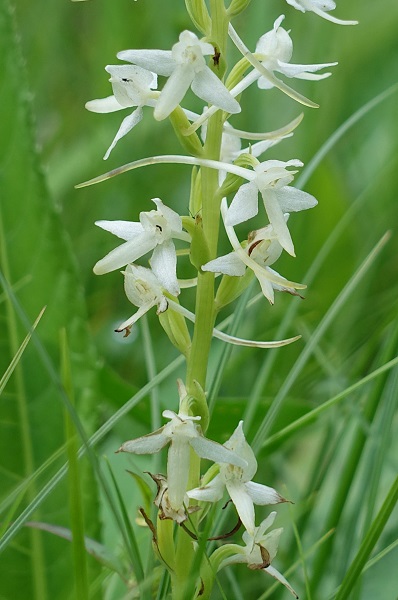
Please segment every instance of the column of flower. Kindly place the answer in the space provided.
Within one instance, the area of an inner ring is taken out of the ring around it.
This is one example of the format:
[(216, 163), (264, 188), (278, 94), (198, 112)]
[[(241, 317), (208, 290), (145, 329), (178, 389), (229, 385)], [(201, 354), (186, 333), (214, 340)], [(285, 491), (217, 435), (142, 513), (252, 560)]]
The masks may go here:
[[(193, 166), (190, 212), (193, 216), (179, 215), (176, 206), (167, 206), (160, 198), (154, 198), (155, 209), (139, 213), (139, 221), (97, 221), (97, 225), (119, 237), (123, 242), (95, 265), (94, 272), (99, 275), (123, 268), (125, 293), (138, 310), (118, 327), (118, 331), (128, 333), (136, 321), (152, 307), (156, 307), (160, 321), (171, 341), (186, 356), (186, 382), (178, 381), (179, 411), (165, 410), (162, 415), (169, 421), (157, 431), (123, 444), (119, 451), (138, 454), (155, 453), (167, 447), (167, 474), (152, 476), (159, 488), (154, 502), (158, 508), (155, 543), (158, 556), (170, 573), (173, 599), (182, 599), (191, 595), (209, 598), (217, 571), (233, 563), (244, 562), (252, 569), (261, 569), (280, 581), (296, 596), (290, 584), (271, 564), (276, 554), (281, 528), (265, 533), (275, 519), (274, 511), (257, 527), (254, 505), (276, 504), (287, 501), (273, 488), (252, 481), (257, 469), (256, 457), (245, 439), (242, 421), (223, 446), (205, 437), (209, 417), (206, 399), (206, 374), (212, 336), (237, 345), (271, 348), (291, 343), (298, 337), (273, 342), (246, 340), (226, 335), (214, 327), (218, 312), (240, 295), (255, 275), (265, 296), (272, 305), (275, 290), (297, 295), (304, 285), (290, 281), (271, 268), (284, 250), (295, 257), (294, 245), (288, 226), (289, 214), (314, 207), (318, 203), (313, 196), (290, 185), (302, 163), (298, 160), (258, 160), (264, 152), (291, 135), (301, 120), (301, 116), (279, 130), (265, 133), (240, 131), (229, 123), (229, 117), (241, 111), (240, 97), (248, 86), (256, 83), (260, 91), (276, 87), (302, 104), (316, 106), (279, 78), (322, 79), (331, 74), (320, 71), (337, 63), (303, 65), (291, 63), (293, 44), (289, 32), (282, 27), (284, 14), (278, 18), (271, 29), (258, 40), (254, 53), (250, 52), (231, 25), (232, 19), (246, 9), (251, 0), (210, 0), (186, 0), (187, 11), (201, 38), (192, 31), (183, 31), (171, 50), (125, 50), (117, 55), (124, 64), (106, 66), (113, 89), (113, 96), (88, 102), (86, 106), (90, 111), (103, 113), (134, 108), (123, 121), (104, 157), (108, 158), (115, 145), (141, 121), (146, 107), (152, 108), (155, 120), (169, 119), (187, 155), (150, 157), (133, 162), (83, 184), (92, 184), (129, 170), (158, 163), (179, 163)], [(225, 491), (229, 494), (245, 532), (242, 537), (245, 545), (223, 544), (210, 557), (199, 560), (194, 572), (197, 534), (187, 529), (186, 520), (199, 532), (203, 529), (207, 503), (221, 501)], [(336, 6), (332, 0), (287, 0), (290, 5), (303, 12), (311, 11), (330, 21), (348, 25), (355, 22), (338, 20), (329, 14)], [(177, 274), (177, 255), (173, 239), (188, 244), (191, 261), (198, 273), (194, 280), (182, 281)], [(248, 221), (259, 213), (259, 197), (264, 207), (264, 228), (249, 232), (245, 241), (238, 240), (234, 226)], [(182, 289), (196, 285), (196, 306), (194, 315), (180, 304), (178, 298)], [(202, 114), (196, 114), (181, 105), (189, 87), (205, 104)], [(242, 53), (242, 58), (226, 73), (227, 44), (229, 37)], [(221, 219), (231, 245), (231, 250), (227, 255), (216, 257)], [(200, 458), (212, 460), (215, 465), (200, 479)], [(148, 267), (134, 263), (149, 255)], [(185, 320), (194, 322), (192, 340)], [(241, 139), (253, 140), (252, 145), (242, 149)], [(223, 275), (215, 290), (215, 274)], [(162, 90), (158, 91), (158, 75), (163, 78)]]

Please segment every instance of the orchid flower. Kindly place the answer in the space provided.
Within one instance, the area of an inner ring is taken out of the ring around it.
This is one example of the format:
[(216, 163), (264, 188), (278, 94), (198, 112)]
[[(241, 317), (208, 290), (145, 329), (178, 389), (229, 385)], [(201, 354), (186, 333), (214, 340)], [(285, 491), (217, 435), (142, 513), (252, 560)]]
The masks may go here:
[(245, 221), (255, 216), (258, 211), (258, 193), (261, 193), (268, 217), (283, 248), (294, 256), (294, 249), (292, 240), (284, 218), (284, 213), (296, 212), (317, 206), (317, 200), (309, 194), (288, 185), (293, 179), (293, 175), (298, 171), (288, 171), (286, 167), (293, 166), (304, 166), (300, 160), (292, 160), (285, 162), (275, 160), (262, 162), (255, 166), (254, 170), (220, 161), (181, 155), (165, 155), (163, 156), (153, 156), (135, 161), (77, 185), (77, 189), (95, 184), (125, 172), (141, 167), (156, 164), (185, 164), (203, 166), (231, 173), (243, 178), (251, 182), (241, 186), (230, 206), (226, 223), (231, 226)]
[(274, 290), (282, 291), (297, 295), (296, 289), (305, 289), (305, 285), (289, 281), (269, 267), (279, 258), (282, 248), (271, 224), (254, 232), (249, 235), (246, 249), (241, 246), (233, 228), (225, 224), (227, 209), (226, 199), (222, 203), (221, 209), (226, 231), (234, 251), (226, 255), (218, 257), (202, 266), (202, 270), (225, 274), (231, 276), (243, 276), (247, 267), (252, 269), (260, 284), (263, 293), (270, 303), (274, 304)]
[(162, 120), (168, 117), (173, 110), (177, 107), (190, 87), (197, 97), (231, 114), (240, 112), (240, 105), (231, 95), (224, 85), (216, 75), (207, 65), (204, 56), (214, 54), (214, 47), (209, 43), (200, 41), (196, 35), (189, 31), (183, 31), (179, 37), (179, 42), (174, 44), (171, 51), (155, 50), (128, 50), (117, 53), (118, 58), (127, 61), (164, 76), (169, 77), (156, 104), (154, 115), (157, 120)]
[(291, 160), (286, 162), (275, 160), (269, 160), (254, 166), (254, 175), (249, 183), (242, 185), (236, 194), (228, 210), (225, 221), (226, 225), (235, 225), (243, 222), (255, 216), (258, 211), (258, 193), (261, 193), (267, 215), (280, 244), (290, 255), (295, 256), (293, 243), (285, 220), (284, 213), (296, 212), (314, 207), (317, 203), (316, 199), (309, 194), (288, 185), (293, 179), (296, 171), (287, 171), (289, 166), (299, 167), (304, 164), (298, 160)]
[(313, 12), (324, 19), (332, 22), (337, 24), (346, 25), (354, 25), (358, 24), (358, 21), (348, 20), (341, 20), (334, 17), (328, 14), (328, 12), (334, 10), (336, 7), (336, 3), (332, 0), (287, 0), (288, 4), (304, 13), (304, 12), (308, 11)]
[[(337, 62), (330, 63), (305, 65), (297, 64), (289, 64), (293, 53), (293, 43), (288, 32), (280, 26), (285, 17), (282, 14), (275, 22), (272, 30), (261, 36), (256, 45), (256, 56), (265, 67), (271, 72), (278, 72), (290, 78), (295, 78), (311, 80), (320, 80), (329, 77), (331, 73), (318, 74), (315, 72), (324, 68), (337, 65)], [(270, 81), (260, 74), (256, 74), (247, 76), (250, 77), (256, 76), (259, 89), (269, 89), (274, 87)]]
[(283, 575), (276, 569), (271, 564), (277, 553), (280, 536), (283, 530), (282, 528), (275, 529), (266, 534), (265, 533), (267, 529), (272, 526), (276, 516), (276, 512), (272, 512), (259, 526), (255, 528), (252, 534), (245, 530), (243, 535), (244, 547), (234, 544), (229, 545), (231, 551), (234, 549), (236, 553), (224, 559), (219, 565), (218, 570), (232, 564), (241, 563), (246, 563), (251, 570), (262, 570), (269, 574), (285, 586), (297, 600), (298, 596)]
[[(171, 299), (166, 296), (161, 284), (156, 276), (150, 269), (132, 264), (129, 264), (124, 272), (125, 282), (124, 280), (125, 293), (131, 303), (138, 307), (139, 310), (117, 328), (116, 331), (120, 332), (124, 331), (128, 334), (132, 325), (137, 322), (140, 318), (154, 306), (157, 306), (157, 314), (160, 314), (169, 308), (180, 314), (191, 321), (195, 322), (195, 315)], [(225, 342), (237, 345), (262, 348), (273, 348), (287, 345), (299, 339), (300, 336), (277, 341), (261, 341), (249, 340), (240, 338), (226, 334), (215, 328), (213, 330), (213, 336), (220, 339)]]
[[(287, 77), (311, 80), (318, 80), (329, 77), (331, 73), (316, 74), (321, 69), (337, 65), (337, 62), (329, 63), (304, 65), (300, 64), (289, 64), (293, 51), (293, 43), (288, 32), (280, 26), (286, 16), (282, 15), (274, 22), (273, 29), (261, 36), (257, 43), (254, 56), (248, 49), (230, 24), (229, 33), (234, 42), (245, 57), (254, 68), (238, 83), (230, 90), (230, 94), (235, 98), (257, 80), (259, 89), (269, 89), (275, 86), (296, 100), (308, 106), (317, 107), (318, 105), (307, 99), (287, 85), (275, 76), (275, 72), (281, 73)], [(217, 110), (217, 105), (211, 107), (200, 117), (193, 124), (189, 129), (189, 133), (195, 130)]]
[(291, 160), (287, 162), (277, 161), (266, 161), (255, 166), (253, 170), (236, 165), (210, 159), (203, 159), (194, 157), (177, 155), (166, 155), (162, 156), (154, 156), (134, 161), (76, 186), (78, 188), (95, 184), (125, 172), (148, 165), (171, 163), (203, 166), (232, 173), (251, 182), (241, 186), (230, 206), (226, 223), (231, 226), (245, 221), (255, 216), (258, 211), (258, 191), (262, 196), (267, 214), (282, 247), (294, 257), (294, 249), (292, 240), (284, 218), (284, 213), (296, 212), (317, 206), (317, 200), (309, 194), (293, 187), (286, 185), (293, 180), (293, 174), (298, 171), (288, 171), (286, 167), (304, 165), (300, 160)]
[[(245, 458), (236, 453), (232, 449), (205, 438), (196, 422), (200, 420), (201, 416), (190, 416), (181, 412), (177, 414), (170, 410), (166, 410), (161, 414), (171, 421), (154, 432), (136, 439), (123, 443), (117, 452), (127, 452), (137, 454), (152, 454), (156, 453), (169, 444), (167, 467), (168, 497), (170, 507), (177, 512), (183, 505), (189, 474), (191, 448), (199, 457), (223, 464), (227, 463), (233, 465), (237, 468), (245, 468), (246, 464)], [(180, 394), (186, 393), (184, 386), (179, 382), (183, 389)]]
[(143, 118), (142, 106), (155, 106), (159, 92), (154, 91), (157, 87), (157, 75), (154, 73), (135, 65), (109, 65), (104, 68), (111, 75), (110, 80), (113, 90), (113, 95), (105, 98), (97, 99), (87, 102), (85, 106), (89, 111), (100, 113), (108, 113), (117, 111), (131, 107), (138, 107), (134, 111), (123, 120), (117, 133), (109, 148), (104, 156), (104, 161), (108, 158), (111, 152), (119, 140), (132, 130)]
[(274, 504), (287, 501), (274, 489), (251, 481), (257, 470), (257, 462), (253, 451), (247, 442), (243, 432), (243, 421), (240, 421), (239, 425), (224, 446), (232, 451), (246, 462), (246, 466), (234, 465), (230, 463), (225, 464), (218, 460), (214, 461), (220, 465), (220, 472), (207, 485), (193, 489), (187, 492), (188, 497), (199, 501), (216, 502), (222, 498), (225, 487), (226, 488), (244, 526), (252, 536), (255, 532), (255, 523), (254, 504), (261, 505)]
[(176, 275), (176, 267), (177, 261), (175, 248), (172, 238), (189, 242), (191, 238), (188, 233), (182, 231), (182, 219), (175, 211), (168, 207), (158, 197), (152, 200), (158, 209), (147, 212), (141, 212), (139, 216), (141, 222), (117, 221), (97, 221), (96, 225), (112, 233), (126, 242), (110, 252), (94, 266), (94, 274), (101, 275), (107, 273), (133, 262), (152, 250), (151, 266), (154, 273), (164, 288), (174, 295), (179, 295), (179, 287)]
[(124, 287), (126, 295), (132, 304), (138, 307), (138, 311), (119, 326), (115, 331), (120, 332), (125, 331), (127, 336), (133, 324), (137, 322), (140, 318), (154, 306), (157, 306), (157, 315), (168, 309), (168, 301), (164, 294), (163, 288), (154, 273), (148, 268), (132, 264), (128, 264), (124, 273)]

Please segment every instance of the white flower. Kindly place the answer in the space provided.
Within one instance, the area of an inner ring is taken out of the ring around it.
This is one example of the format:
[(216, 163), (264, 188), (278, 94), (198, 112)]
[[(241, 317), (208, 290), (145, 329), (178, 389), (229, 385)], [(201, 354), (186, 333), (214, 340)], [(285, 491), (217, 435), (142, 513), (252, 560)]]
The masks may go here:
[(204, 56), (214, 54), (214, 48), (211, 44), (200, 41), (196, 35), (189, 31), (183, 31), (179, 37), (179, 41), (173, 46), (171, 51), (155, 50), (128, 50), (118, 53), (118, 58), (135, 64), (168, 78), (155, 107), (154, 115), (157, 120), (165, 119), (179, 104), (190, 87), (199, 98), (224, 110), (229, 113), (237, 113), (241, 110), (239, 104), (231, 95), (223, 84), (207, 65)]
[(183, 231), (181, 218), (175, 211), (168, 207), (158, 198), (154, 198), (153, 201), (158, 209), (147, 212), (141, 212), (139, 216), (141, 222), (119, 221), (97, 221), (96, 225), (112, 233), (126, 242), (114, 249), (94, 265), (94, 273), (100, 275), (110, 272), (135, 261), (153, 249), (151, 264), (153, 272), (165, 289), (174, 295), (178, 295), (179, 289), (176, 273), (177, 260), (175, 247), (172, 238), (190, 242), (190, 235)]
[[(202, 270), (234, 276), (243, 276), (247, 267), (252, 269), (260, 284), (264, 296), (273, 304), (274, 300), (274, 290), (282, 291), (297, 295), (296, 289), (303, 289), (307, 286), (291, 282), (269, 267), (281, 256), (282, 248), (271, 225), (250, 233), (247, 245), (244, 249), (240, 244), (233, 227), (225, 225), (226, 231), (234, 251), (211, 261), (202, 266)], [(221, 207), (224, 224), (226, 212), (226, 203), (224, 199)]]
[(112, 143), (104, 156), (104, 161), (108, 158), (112, 150), (120, 139), (126, 135), (136, 125), (142, 120), (143, 114), (142, 106), (155, 106), (156, 99), (159, 93), (152, 91), (157, 89), (157, 75), (154, 73), (135, 65), (109, 65), (104, 68), (111, 75), (110, 80), (114, 94), (108, 97), (87, 102), (85, 106), (88, 110), (98, 113), (108, 113), (131, 107), (138, 107), (133, 112), (124, 119)]
[[(287, 501), (274, 489), (251, 481), (257, 470), (257, 462), (254, 454), (246, 440), (242, 428), (243, 424), (242, 420), (229, 440), (223, 445), (245, 460), (247, 465), (243, 467), (239, 465), (227, 464), (220, 464), (220, 471), (209, 484), (202, 487), (196, 488), (187, 492), (188, 497), (201, 501), (210, 502), (215, 502), (221, 499), (226, 488), (236, 508), (240, 519), (247, 531), (253, 535), (255, 531), (255, 523), (254, 504), (261, 505), (274, 504)], [(214, 461), (218, 463), (222, 461), (218, 460)]]
[(260, 191), (269, 221), (282, 247), (291, 255), (295, 256), (293, 243), (285, 220), (284, 213), (296, 212), (314, 207), (317, 203), (316, 199), (309, 194), (288, 185), (293, 180), (295, 171), (288, 171), (286, 167), (295, 166), (302, 166), (301, 160), (293, 160), (285, 162), (276, 160), (269, 160), (254, 166), (254, 174), (250, 175), (251, 182), (242, 185), (236, 194), (228, 210), (225, 223), (229, 225), (235, 225), (243, 222), (255, 216), (258, 212), (258, 195)]
[(358, 24), (358, 21), (342, 20), (336, 18), (328, 14), (328, 12), (334, 10), (336, 7), (336, 3), (332, 0), (287, 0), (288, 4), (301, 11), (302, 12), (310, 11), (325, 19), (337, 24), (348, 25), (354, 25)]
[[(330, 76), (331, 73), (316, 74), (315, 72), (324, 68), (337, 65), (336, 61), (332, 63), (306, 65), (294, 64), (289, 63), (293, 53), (293, 43), (288, 32), (284, 28), (280, 27), (281, 23), (285, 17), (282, 14), (275, 22), (272, 30), (261, 36), (257, 43), (256, 50), (256, 56), (267, 70), (271, 72), (275, 71), (281, 73), (290, 78), (295, 78), (311, 80), (319, 80)], [(270, 89), (274, 85), (267, 79), (258, 72), (258, 86), (262, 89)]]
[(138, 311), (119, 326), (115, 331), (120, 332), (125, 331), (127, 336), (133, 324), (154, 306), (157, 306), (157, 314), (164, 312), (168, 307), (168, 301), (164, 294), (163, 289), (158, 279), (150, 269), (132, 264), (128, 264), (124, 273), (124, 288), (127, 297), (132, 304), (138, 307)]
[(218, 571), (229, 565), (239, 563), (246, 563), (250, 569), (257, 570), (262, 570), (269, 574), (281, 583), (298, 599), (298, 595), (279, 571), (270, 565), (277, 553), (279, 540), (283, 528), (274, 529), (265, 535), (265, 531), (273, 524), (277, 512), (272, 512), (259, 526), (255, 528), (251, 535), (247, 530), (243, 535), (244, 547), (235, 544), (230, 546), (237, 550), (235, 554), (223, 560), (218, 567)]
[(177, 512), (183, 505), (189, 474), (191, 448), (202, 458), (223, 463), (231, 462), (235, 465), (239, 465), (241, 469), (246, 463), (244, 458), (236, 454), (232, 450), (204, 437), (199, 427), (195, 422), (200, 420), (199, 416), (193, 417), (180, 412), (177, 414), (171, 410), (166, 410), (162, 413), (165, 418), (170, 419), (170, 422), (151, 434), (126, 442), (120, 447), (119, 451), (140, 454), (151, 454), (156, 453), (169, 444), (167, 465), (168, 499), (170, 507)]

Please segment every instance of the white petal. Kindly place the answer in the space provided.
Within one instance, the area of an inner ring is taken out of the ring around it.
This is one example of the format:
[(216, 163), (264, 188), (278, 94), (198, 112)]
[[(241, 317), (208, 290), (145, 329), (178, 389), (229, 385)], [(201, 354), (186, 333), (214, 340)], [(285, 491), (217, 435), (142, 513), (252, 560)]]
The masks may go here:
[(272, 566), (270, 565), (269, 567), (262, 569), (276, 579), (285, 586), (296, 599), (300, 598), (299, 597), (289, 583), (279, 571)]
[(202, 458), (210, 460), (217, 463), (225, 463), (235, 465), (243, 468), (247, 466), (247, 462), (242, 458), (232, 451), (219, 444), (200, 435), (195, 438), (191, 438), (189, 441), (197, 454)]
[(267, 189), (261, 192), (263, 197), (264, 205), (268, 218), (271, 223), (281, 245), (287, 252), (293, 256), (295, 256), (293, 243), (284, 216), (283, 211), (279, 205), (277, 193), (272, 190)]
[(136, 454), (151, 454), (159, 452), (169, 441), (168, 438), (163, 435), (163, 428), (161, 428), (156, 431), (147, 435), (123, 443), (118, 452), (128, 452)]
[(255, 517), (253, 501), (252, 500), (247, 492), (244, 484), (236, 480), (226, 481), (226, 486), (229, 494), (235, 506), (241, 521), (248, 532), (253, 535), (255, 528)]
[(232, 450), (241, 456), (246, 462), (244, 469), (244, 481), (249, 481), (255, 474), (257, 470), (257, 461), (253, 451), (246, 439), (243, 430), (243, 421), (240, 421), (238, 425), (231, 436), (225, 444), (226, 447)]
[(191, 490), (187, 492), (188, 497), (199, 501), (212, 502), (216, 502), (222, 498), (225, 486), (223, 480), (218, 474), (210, 483), (203, 487), (199, 487)]
[(108, 97), (89, 101), (85, 104), (85, 108), (91, 112), (102, 113), (108, 113), (115, 112), (121, 110), (126, 107), (119, 104), (114, 95)]
[(130, 263), (133, 262), (154, 248), (156, 244), (154, 237), (145, 232), (134, 239), (126, 242), (113, 250), (102, 259), (96, 263), (93, 270), (95, 274), (100, 275), (113, 271)]
[(275, 504), (286, 501), (275, 489), (264, 485), (250, 481), (245, 484), (246, 489), (254, 504), (259, 505), (264, 505)]
[(226, 274), (232, 276), (243, 276), (246, 270), (246, 266), (238, 256), (235, 251), (228, 254), (217, 258), (209, 262), (202, 266), (202, 271), (209, 271), (217, 273), (221, 273)]
[(278, 70), (282, 73), (289, 77), (294, 77), (304, 79), (322, 79), (331, 75), (328, 73), (317, 75), (311, 77), (307, 77), (308, 74), (312, 74), (321, 69), (337, 65), (337, 63), (313, 64), (305, 65), (286, 63), (278, 60)]
[(265, 532), (266, 531), (272, 526), (275, 520), (277, 514), (276, 511), (273, 511), (263, 520), (257, 530), (255, 537), (256, 541), (260, 542), (261, 538), (264, 536)]
[(219, 107), (229, 113), (234, 114), (239, 113), (241, 110), (239, 103), (235, 100), (227, 89), (217, 76), (207, 66), (205, 68), (196, 73), (191, 86), (192, 90), (198, 97), (212, 105)]
[(155, 106), (154, 115), (155, 119), (160, 120), (167, 118), (170, 114), (179, 104), (185, 95), (194, 77), (194, 72), (192, 66), (189, 64), (181, 64), (183, 65), (178, 65), (167, 81)]
[(189, 474), (190, 458), (190, 447), (187, 439), (176, 437), (172, 439), (168, 454), (167, 468), (168, 492), (170, 503), (174, 510), (178, 510), (182, 506), (186, 491)]
[(264, 269), (254, 269), (255, 275), (260, 284), (263, 295), (267, 298), (270, 304), (273, 305), (274, 303), (274, 286), (270, 280), (267, 273)]
[(111, 152), (116, 145), (118, 141), (128, 133), (141, 121), (143, 117), (143, 113), (142, 108), (139, 107), (129, 115), (125, 117), (121, 124), (117, 133), (110, 146), (104, 156), (104, 160), (107, 160)]
[(151, 89), (157, 86), (157, 75), (147, 70), (135, 65), (107, 65), (105, 69), (111, 76), (110, 80), (114, 94), (119, 104), (126, 107), (131, 106), (141, 106), (145, 105), (148, 99), (152, 97), (152, 93)]
[(354, 20), (342, 20), (330, 15), (324, 11), (315, 7), (311, 9), (313, 10), (312, 11), (319, 16), (327, 20), (336, 24), (347, 25), (354, 25), (358, 24), (358, 21)]
[(175, 67), (175, 63), (172, 57), (171, 51), (155, 50), (144, 50), (140, 49), (138, 50), (130, 50), (122, 51), (117, 54), (117, 58), (133, 63), (148, 70), (163, 76), (170, 76)]
[(314, 197), (306, 192), (290, 186), (285, 186), (282, 188), (277, 190), (275, 193), (282, 211), (288, 213), (309, 209), (315, 207), (318, 203)]
[(153, 301), (140, 306), (138, 310), (128, 319), (120, 324), (115, 331), (118, 332), (122, 332), (128, 329), (135, 323), (154, 306), (157, 302)]
[(110, 221), (106, 220), (100, 220), (95, 222), (95, 225), (109, 232), (126, 241), (131, 240), (144, 231), (142, 225), (138, 222), (134, 222), (119, 220)]
[(168, 224), (173, 232), (180, 233), (182, 230), (182, 221), (180, 215), (162, 202), (160, 198), (153, 198), (152, 201), (156, 204), (157, 208), (165, 218), (167, 220)]
[(170, 239), (155, 247), (153, 254), (150, 260), (150, 263), (153, 271), (156, 276), (165, 289), (169, 291), (172, 295), (177, 296), (180, 292), (176, 274), (177, 257), (174, 244)]
[(232, 226), (245, 221), (255, 216), (258, 212), (258, 188), (255, 182), (250, 182), (241, 186), (228, 209), (225, 221), (225, 224)]

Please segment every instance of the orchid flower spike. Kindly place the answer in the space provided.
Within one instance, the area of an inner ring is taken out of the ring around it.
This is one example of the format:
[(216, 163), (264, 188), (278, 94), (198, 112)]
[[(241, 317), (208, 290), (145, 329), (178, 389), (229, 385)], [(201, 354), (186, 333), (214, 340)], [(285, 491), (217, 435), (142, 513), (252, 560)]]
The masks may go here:
[(283, 530), (282, 528), (274, 529), (268, 533), (264, 533), (272, 526), (276, 516), (276, 512), (272, 512), (259, 526), (255, 528), (251, 535), (247, 530), (243, 535), (244, 547), (235, 544), (231, 545), (236, 551), (236, 553), (223, 560), (218, 567), (218, 571), (229, 565), (239, 563), (246, 563), (251, 570), (262, 570), (272, 576), (286, 587), (294, 597), (298, 599), (297, 594), (282, 574), (276, 569), (271, 564), (277, 553), (280, 536)]
[(153, 433), (124, 443), (117, 452), (128, 452), (136, 454), (151, 454), (156, 453), (169, 444), (167, 465), (168, 499), (170, 506), (174, 511), (178, 511), (183, 505), (189, 476), (190, 457), (191, 449), (200, 457), (216, 462), (232, 464), (238, 468), (245, 468), (247, 464), (245, 458), (236, 453), (231, 449), (221, 445), (204, 437), (199, 426), (196, 422), (200, 420), (200, 416), (190, 416), (180, 412), (177, 414), (170, 410), (166, 410), (161, 414), (171, 421)]
[[(280, 26), (285, 17), (282, 14), (275, 22), (272, 30), (261, 36), (257, 43), (256, 50), (256, 55), (259, 60), (270, 72), (278, 72), (290, 78), (294, 78), (310, 80), (320, 80), (330, 76), (329, 72), (321, 74), (315, 73), (321, 69), (337, 65), (337, 62), (330, 63), (305, 65), (297, 64), (289, 64), (293, 53), (293, 43), (288, 32)], [(258, 72), (258, 87), (261, 89), (269, 89), (274, 87), (272, 83)]]
[(336, 7), (336, 3), (332, 0), (287, 0), (288, 4), (304, 13), (305, 11), (313, 12), (319, 16), (327, 20), (337, 24), (346, 25), (355, 25), (359, 22), (355, 20), (340, 20), (333, 16), (328, 14), (328, 12), (334, 10)]
[(293, 243), (286, 222), (284, 213), (296, 212), (317, 206), (317, 200), (308, 193), (288, 185), (293, 179), (296, 171), (289, 171), (288, 166), (299, 167), (304, 164), (298, 160), (292, 160), (285, 162), (273, 160), (260, 163), (254, 167), (254, 175), (249, 183), (242, 185), (236, 194), (227, 212), (225, 224), (232, 226), (243, 222), (255, 216), (258, 212), (258, 193), (260, 192), (269, 221), (282, 247), (291, 255), (295, 256)]
[[(257, 470), (257, 462), (253, 451), (247, 442), (243, 432), (243, 421), (241, 421), (232, 436), (224, 445), (246, 462), (246, 466), (234, 465), (230, 463), (226, 464), (220, 464), (220, 471), (209, 484), (191, 490), (187, 492), (188, 497), (199, 501), (216, 502), (222, 498), (225, 487), (226, 488), (244, 526), (252, 536), (255, 532), (255, 521), (254, 504), (261, 505), (274, 504), (287, 501), (274, 489), (264, 485), (255, 483), (251, 481)], [(214, 462), (221, 463), (217, 458)]]
[(240, 105), (231, 95), (224, 85), (211, 69), (207, 66), (204, 56), (213, 55), (215, 51), (212, 45), (202, 41), (193, 33), (187, 30), (180, 33), (179, 42), (174, 44), (171, 51), (155, 50), (128, 50), (117, 53), (118, 58), (127, 61), (164, 76), (169, 77), (156, 104), (154, 115), (157, 120), (162, 120), (168, 117), (173, 110), (177, 107), (190, 87), (197, 97), (231, 114), (240, 112)]
[(105, 98), (97, 99), (87, 102), (85, 106), (89, 111), (100, 113), (108, 113), (117, 111), (131, 107), (138, 107), (134, 111), (123, 120), (115, 137), (105, 155), (104, 160), (108, 158), (111, 152), (119, 140), (132, 130), (143, 118), (142, 106), (154, 106), (159, 93), (155, 91), (157, 87), (157, 75), (154, 73), (135, 65), (109, 65), (104, 68), (111, 75), (110, 80), (113, 90), (113, 95)]
[(172, 238), (190, 242), (190, 235), (182, 230), (182, 219), (175, 211), (168, 207), (158, 198), (152, 199), (158, 209), (147, 212), (141, 212), (139, 216), (141, 222), (119, 221), (97, 221), (96, 225), (126, 241), (113, 250), (94, 265), (94, 273), (100, 275), (110, 272), (135, 261), (152, 250), (151, 266), (153, 272), (165, 289), (174, 295), (178, 295), (180, 291), (176, 275), (177, 260), (175, 247)]
[[(274, 304), (274, 290), (286, 292), (298, 296), (296, 289), (305, 289), (305, 285), (289, 281), (269, 267), (279, 258), (282, 248), (271, 224), (249, 234), (245, 249), (240, 244), (233, 227), (225, 224), (225, 218), (227, 211), (226, 199), (223, 199), (221, 210), (227, 234), (234, 251), (226, 255), (218, 257), (202, 266), (202, 270), (225, 274), (231, 276), (243, 276), (247, 267), (252, 269), (260, 284), (263, 293), (270, 303)], [(290, 215), (286, 214), (285, 219)]]

